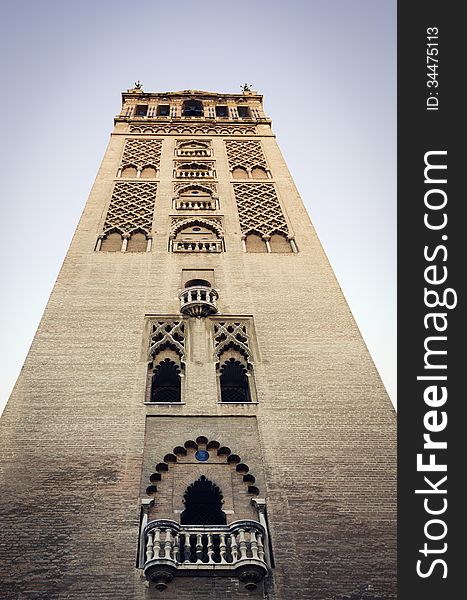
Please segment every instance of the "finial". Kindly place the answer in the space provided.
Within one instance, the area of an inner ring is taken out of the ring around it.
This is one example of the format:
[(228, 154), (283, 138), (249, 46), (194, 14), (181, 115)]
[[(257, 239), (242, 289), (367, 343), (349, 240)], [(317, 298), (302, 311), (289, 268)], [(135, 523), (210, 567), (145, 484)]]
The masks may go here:
[(139, 80), (135, 82), (134, 87), (135, 85), (134, 89), (141, 90), (143, 86), (143, 85)]
[(241, 88), (241, 89), (243, 93), (247, 92), (251, 92), (251, 85), (245, 83), (239, 87)]

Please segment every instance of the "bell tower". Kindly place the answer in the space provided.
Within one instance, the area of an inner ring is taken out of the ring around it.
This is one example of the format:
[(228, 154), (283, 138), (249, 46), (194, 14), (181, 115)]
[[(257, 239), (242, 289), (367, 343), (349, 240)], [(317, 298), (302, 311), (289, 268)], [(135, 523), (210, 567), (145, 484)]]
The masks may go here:
[(24, 366), (2, 418), (1, 442), (3, 471), (2, 516), (4, 538), (1, 574), (6, 598), (118, 600), (256, 598), (275, 600), (395, 600), (395, 415), (384, 388), (322, 248), (279, 149), (260, 95), (245, 84), (240, 95), (189, 90), (148, 94), (139, 83), (125, 93), (102, 164)]

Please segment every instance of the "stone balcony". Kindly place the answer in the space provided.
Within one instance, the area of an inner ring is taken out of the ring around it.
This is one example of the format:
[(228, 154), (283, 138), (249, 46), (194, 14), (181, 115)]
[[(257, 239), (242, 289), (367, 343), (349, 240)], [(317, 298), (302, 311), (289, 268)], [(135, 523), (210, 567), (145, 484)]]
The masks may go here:
[(142, 560), (143, 571), (148, 581), (153, 582), (159, 591), (163, 591), (175, 576), (222, 576), (237, 577), (247, 590), (253, 591), (270, 570), (266, 562), (265, 541), (265, 530), (261, 524), (252, 520), (241, 520), (228, 525), (181, 525), (171, 520), (155, 520), (149, 522), (144, 529), (144, 544)]
[(204, 317), (218, 312), (217, 305), (218, 293), (214, 288), (201, 285), (196, 285), (194, 286), (187, 287), (179, 293), (180, 305), (180, 310), (182, 314), (193, 317)]

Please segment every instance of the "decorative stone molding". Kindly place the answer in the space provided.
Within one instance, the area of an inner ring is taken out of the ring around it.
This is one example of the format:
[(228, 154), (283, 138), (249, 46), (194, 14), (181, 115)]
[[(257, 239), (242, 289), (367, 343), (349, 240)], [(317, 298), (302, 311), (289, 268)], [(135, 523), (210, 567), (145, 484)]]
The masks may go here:
[(200, 135), (220, 135), (224, 136), (247, 135), (256, 135), (256, 126), (227, 125), (223, 126), (218, 125), (200, 124), (156, 124), (154, 125), (130, 125), (130, 133), (135, 134), (139, 133), (146, 134), (157, 134)]

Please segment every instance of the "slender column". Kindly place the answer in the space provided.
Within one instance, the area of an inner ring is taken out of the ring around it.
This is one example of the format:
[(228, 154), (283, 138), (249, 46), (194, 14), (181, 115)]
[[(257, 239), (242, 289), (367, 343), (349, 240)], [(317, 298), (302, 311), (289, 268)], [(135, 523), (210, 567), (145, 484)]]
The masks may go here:
[(265, 557), (267, 565), (271, 566), (271, 559), (269, 549), (269, 534), (266, 517), (266, 503), (265, 499), (256, 498), (252, 498), (251, 501), (253, 505), (257, 510), (260, 524), (263, 526), (265, 533), (263, 542)]
[(140, 533), (139, 556), (139, 565), (142, 567), (145, 561), (145, 535), (144, 530), (148, 522), (148, 514), (149, 508), (153, 505), (154, 501), (153, 499), (147, 499), (145, 498), (141, 500), (142, 506), (142, 511), (140, 527)]
[(297, 253), (298, 251), (298, 249), (294, 238), (292, 237), (288, 239), (291, 246), (293, 253)]
[(153, 239), (152, 241), (152, 236), (147, 236), (147, 246), (146, 251), (149, 252), (152, 250), (152, 245)]
[(270, 236), (262, 236), (267, 248), (267, 252), (270, 253), (271, 253), (270, 238)]
[(102, 241), (104, 237), (103, 235), (99, 235), (96, 242), (95, 251), (100, 251), (102, 243)]
[(241, 239), (242, 241), (243, 251), (246, 252), (247, 252), (246, 241), (246, 236), (244, 235), (243, 234)]
[(126, 253), (129, 237), (130, 239), (130, 235), (128, 234), (123, 234), (122, 237), (123, 238), (121, 251)]

